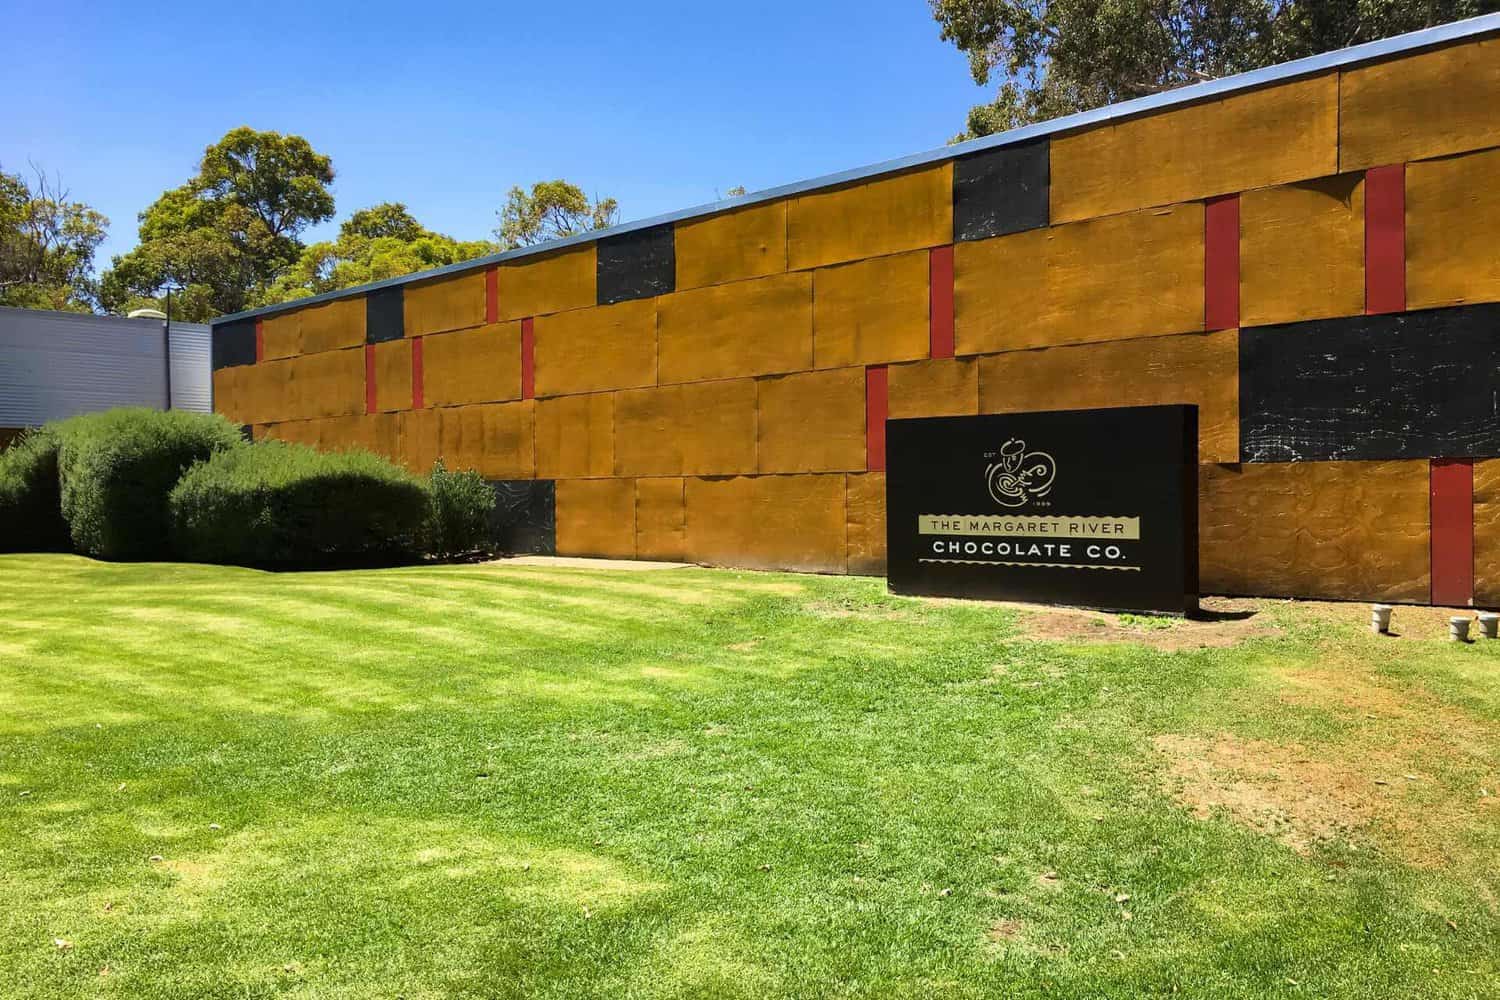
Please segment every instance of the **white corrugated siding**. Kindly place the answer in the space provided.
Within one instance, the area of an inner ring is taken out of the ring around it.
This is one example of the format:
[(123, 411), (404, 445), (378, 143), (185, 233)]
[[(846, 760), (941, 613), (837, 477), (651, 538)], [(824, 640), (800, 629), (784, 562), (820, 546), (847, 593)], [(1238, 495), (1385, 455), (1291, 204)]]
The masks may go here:
[(211, 328), (204, 324), (181, 324), (174, 321), (171, 328), (172, 374), (172, 408), (200, 412), (212, 412), (211, 383)]
[[(122, 406), (162, 407), (166, 396), (163, 321), (7, 308), (0, 308), (0, 427), (35, 426), (55, 419)], [(180, 409), (210, 411), (210, 373), (209, 328), (203, 324), (173, 324), (173, 403)]]

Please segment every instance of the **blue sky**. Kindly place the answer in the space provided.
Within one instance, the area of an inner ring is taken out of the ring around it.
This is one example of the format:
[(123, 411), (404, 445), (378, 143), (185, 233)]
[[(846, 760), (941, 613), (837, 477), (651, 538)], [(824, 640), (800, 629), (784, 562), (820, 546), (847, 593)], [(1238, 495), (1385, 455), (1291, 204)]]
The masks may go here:
[(0, 40), (0, 166), (12, 173), (35, 161), (112, 219), (100, 263), (135, 244), (136, 212), (190, 175), (203, 148), (236, 124), (302, 134), (335, 162), (338, 217), (381, 200), (404, 200), (424, 224), (462, 238), (485, 238), (508, 187), (559, 176), (618, 199), (626, 220), (714, 200), (735, 183), (758, 189), (939, 146), (962, 127), (966, 109), (988, 93), (972, 84), (963, 55), (941, 40), (924, 0), (765, 1), (740, 5), (607, 2), (451, 4), (395, 3), (78, 4), (21, 2)]

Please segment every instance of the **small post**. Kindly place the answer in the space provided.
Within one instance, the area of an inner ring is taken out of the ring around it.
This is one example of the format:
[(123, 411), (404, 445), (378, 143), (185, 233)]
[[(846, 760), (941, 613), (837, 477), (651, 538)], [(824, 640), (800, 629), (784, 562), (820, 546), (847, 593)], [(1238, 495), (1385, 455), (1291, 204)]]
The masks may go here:
[(1500, 636), (1500, 613), (1490, 612), (1481, 612), (1477, 615), (1484, 639), (1495, 639)]
[(1455, 642), (1467, 642), (1470, 620), (1467, 616), (1454, 616), (1449, 619), (1450, 627), (1449, 640)]
[(171, 411), (172, 407), (171, 335), (172, 286), (168, 284), (166, 290), (166, 302), (164, 328), (165, 380), (165, 410)]
[(1388, 604), (1373, 604), (1372, 609), (1370, 627), (1372, 632), (1376, 634), (1388, 634), (1393, 606)]

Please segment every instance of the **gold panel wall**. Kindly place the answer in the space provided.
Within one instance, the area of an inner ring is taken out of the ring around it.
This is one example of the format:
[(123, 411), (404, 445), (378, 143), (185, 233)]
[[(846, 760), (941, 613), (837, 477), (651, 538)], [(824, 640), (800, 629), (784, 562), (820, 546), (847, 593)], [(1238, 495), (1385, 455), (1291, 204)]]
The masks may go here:
[(978, 358), (980, 411), (988, 413), (1190, 403), (1199, 405), (1200, 462), (1234, 462), (1239, 460), (1238, 331), (1221, 331), (1209, 334), (1192, 334), (1001, 354)]
[(708, 478), (691, 478), (686, 481), (687, 547), (689, 559), (709, 564), (833, 573), (845, 573), (846, 559), (845, 476), (834, 474)]
[(594, 306), (596, 296), (596, 253), (594, 244), (587, 245), (500, 266), (497, 277), (500, 321), (544, 315), (570, 309)]
[(1051, 223), (1057, 224), (1338, 173), (1339, 81), (1336, 72), (1316, 77), (1246, 92), (1120, 122), (1089, 127), (1076, 133), (1051, 140)]
[(787, 202), (777, 201), (680, 223), (675, 227), (676, 289), (682, 290), (780, 273), (787, 270)]
[(636, 480), (635, 546), (637, 559), (680, 561), (686, 557), (686, 526), (685, 481), (679, 477), (664, 478), (644, 478)]
[(1406, 170), (1406, 202), (1407, 304), (1410, 309), (1500, 300), (1500, 189), (1500, 148), (1441, 160), (1409, 164)]
[(812, 367), (812, 275), (801, 273), (773, 276), (679, 292), (658, 298), (659, 380), (663, 383), (685, 382), (805, 370)]
[(423, 373), (424, 399), (427, 406), (443, 406), (516, 399), (521, 396), (521, 327), (519, 321), (495, 324), (465, 331), (428, 336), (423, 339)]
[(1341, 170), (1353, 170), (1439, 156), (1455, 152), (1500, 145), (1500, 39), (1491, 38), (1345, 70), (1342, 81), (1340, 131)]
[(952, 208), (953, 163), (945, 162), (904, 173), (876, 178), (844, 187), (816, 191), (796, 196), (788, 206), (788, 264), (793, 271), (951, 243), (953, 239)]
[(486, 294), (486, 275), (483, 269), (430, 281), (408, 285), (403, 290), (404, 333), (407, 338), (481, 326), (485, 320)]
[(866, 463), (865, 417), (865, 373), (863, 368), (848, 368), (768, 378), (758, 380), (758, 472), (779, 473), (862, 470)]
[(1200, 467), (1200, 567), (1203, 592), (1427, 603), (1430, 591), (1428, 498), (1429, 476), (1427, 461), (1274, 463)]
[(642, 299), (622, 303), (570, 311), (536, 319), (535, 328), (536, 391), (539, 396), (552, 396), (655, 385), (656, 381), (657, 340), (655, 299)]
[(1243, 326), (1264, 325), (1330, 317), (1359, 315), (1365, 306), (1363, 174), (1353, 174), (1245, 192), (1240, 199), (1240, 317)]
[(955, 337), (959, 355), (1168, 334), (1202, 329), (1204, 318), (1204, 217), (1202, 203), (1191, 203), (958, 244), (955, 250)]
[(929, 349), (929, 253), (924, 250), (814, 270), (813, 285), (814, 366), (822, 368), (907, 361), (927, 357)]

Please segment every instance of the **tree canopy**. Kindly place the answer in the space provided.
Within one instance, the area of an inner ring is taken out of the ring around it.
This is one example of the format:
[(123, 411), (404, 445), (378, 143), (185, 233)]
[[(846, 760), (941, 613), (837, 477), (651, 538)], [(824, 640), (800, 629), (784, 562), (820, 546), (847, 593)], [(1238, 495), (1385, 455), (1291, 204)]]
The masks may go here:
[(310, 226), (334, 216), (334, 198), (329, 188), (335, 176), (330, 158), (314, 150), (305, 138), (240, 126), (206, 149), (195, 176), (181, 186), (168, 191), (139, 216), (139, 244), (127, 254), (116, 257), (101, 281), (101, 303), (114, 312), (157, 302), (168, 284), (181, 288), (173, 310), (185, 320), (203, 320), (263, 303), (270, 286), (299, 261), (304, 249), (299, 237)]
[(71, 201), (68, 191), (36, 169), (34, 180), (0, 170), (0, 305), (85, 312), (94, 310), (98, 289), (92, 273), (94, 254), (107, 232), (109, 219), (82, 202)]
[(588, 199), (577, 186), (562, 180), (539, 182), (529, 189), (513, 188), (499, 216), (498, 244), (483, 240), (463, 241), (425, 228), (401, 202), (386, 202), (356, 211), (343, 222), (336, 238), (305, 245), (302, 238), (310, 227), (334, 217), (333, 163), (302, 137), (240, 126), (206, 149), (193, 178), (165, 192), (139, 216), (139, 244), (116, 258), (101, 279), (98, 300), (106, 310), (119, 312), (146, 305), (158, 305), (167, 286), (175, 287), (174, 313), (186, 320), (197, 320), (456, 263), (508, 248), (536, 243), (613, 224), (619, 211), (614, 199)]
[(389, 202), (356, 211), (341, 224), (337, 240), (313, 243), (305, 248), (295, 263), (269, 287), (263, 299), (265, 303), (279, 302), (451, 264), (496, 252), (497, 245), (487, 241), (460, 241), (424, 228), (400, 202)]
[(1500, 9), (1500, 0), (1130, 0), (1104, 3), (1086, 0), (928, 0), (943, 37), (968, 55), (972, 77), (981, 85), (1000, 79), (996, 100), (972, 107), (959, 141), (1201, 81), (1307, 56)]
[(498, 213), (499, 224), (493, 232), (506, 250), (531, 245), (613, 225), (618, 220), (618, 203), (612, 198), (590, 200), (578, 186), (564, 180), (554, 180), (534, 183), (529, 192), (518, 186), (509, 191), (506, 203)]

